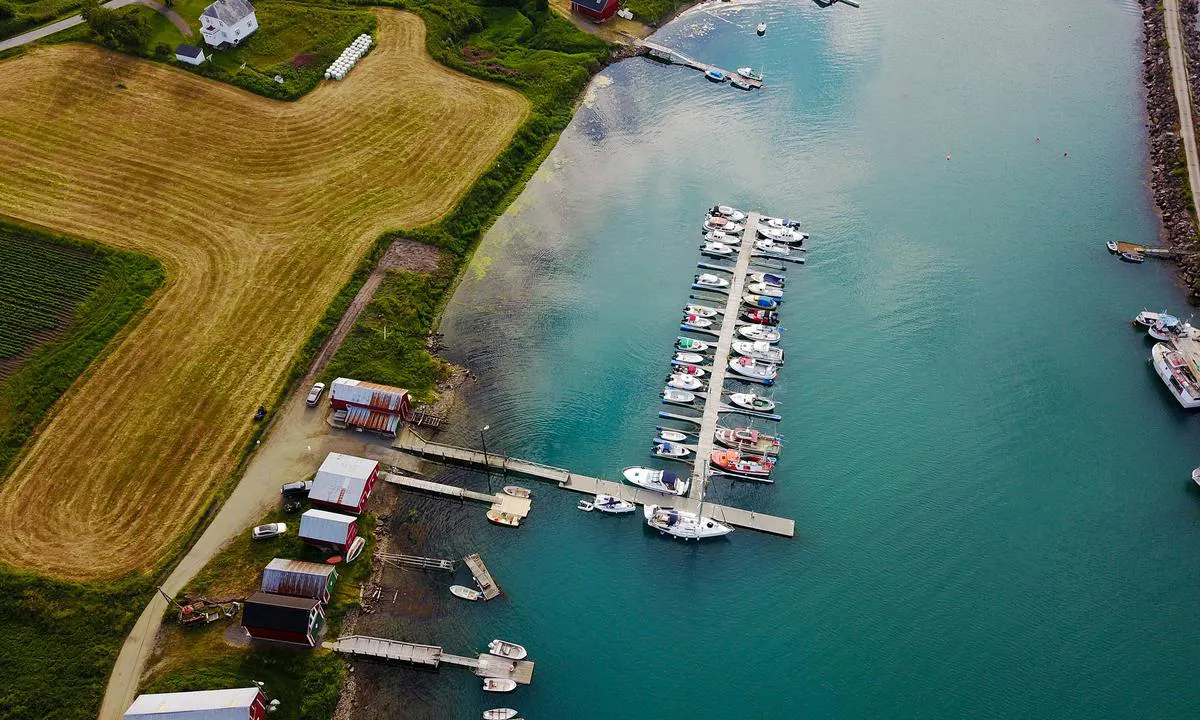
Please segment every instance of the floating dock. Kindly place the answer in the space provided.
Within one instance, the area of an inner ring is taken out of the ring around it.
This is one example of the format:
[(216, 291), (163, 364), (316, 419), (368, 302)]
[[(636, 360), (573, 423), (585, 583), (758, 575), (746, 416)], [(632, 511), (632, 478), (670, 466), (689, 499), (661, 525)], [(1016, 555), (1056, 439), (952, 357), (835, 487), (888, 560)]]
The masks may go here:
[(634, 39), (635, 43), (643, 53), (654, 59), (668, 63), (682, 65), (706, 73), (713, 70), (720, 72), (727, 78), (736, 78), (753, 89), (761, 89), (764, 81), (746, 77), (730, 71), (691, 58), (669, 47), (645, 39)]
[[(592, 495), (604, 493), (640, 504), (661, 505), (665, 500), (680, 509), (697, 513), (701, 502), (691, 497), (674, 497), (617, 482), (576, 474), (566, 469), (474, 450), (427, 441), (406, 426), (392, 445), (396, 449), (431, 460), (480, 468), (488, 467), (556, 484), (562, 489)], [(794, 537), (794, 520), (706, 502), (704, 512), (718, 520), (734, 526), (786, 537)]]
[(531, 499), (514, 497), (502, 492), (490, 495), (453, 486), (398, 474), (384, 473), (380, 476), (385, 482), (411, 490), (463, 500), (469, 500), (489, 504), (493, 510), (518, 517), (523, 520), (529, 513), (531, 506)]
[(470, 571), (485, 600), (491, 600), (499, 596), (501, 591), (494, 579), (478, 554), (472, 554), (463, 558), (464, 563)]
[(335, 642), (324, 642), (322, 646), (335, 652), (353, 657), (400, 663), (431, 671), (438, 671), (443, 663), (467, 668), (479, 677), (511, 679), (522, 685), (530, 685), (535, 663), (527, 660), (515, 661), (485, 653), (475, 658), (445, 653), (441, 647), (368, 636), (352, 635), (338, 638)]

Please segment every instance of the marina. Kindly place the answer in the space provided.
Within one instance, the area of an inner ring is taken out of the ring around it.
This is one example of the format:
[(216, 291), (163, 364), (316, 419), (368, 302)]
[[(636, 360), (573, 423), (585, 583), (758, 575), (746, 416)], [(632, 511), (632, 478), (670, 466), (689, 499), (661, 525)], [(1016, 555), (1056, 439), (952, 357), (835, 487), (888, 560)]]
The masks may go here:
[(721, 83), (728, 81), (741, 89), (761, 89), (763, 85), (762, 73), (755, 73), (749, 68), (741, 68), (736, 73), (694, 59), (667, 46), (651, 41), (630, 36), (632, 41), (639, 49), (641, 53), (653, 59), (664, 63), (681, 65), (701, 72), (711, 81)]

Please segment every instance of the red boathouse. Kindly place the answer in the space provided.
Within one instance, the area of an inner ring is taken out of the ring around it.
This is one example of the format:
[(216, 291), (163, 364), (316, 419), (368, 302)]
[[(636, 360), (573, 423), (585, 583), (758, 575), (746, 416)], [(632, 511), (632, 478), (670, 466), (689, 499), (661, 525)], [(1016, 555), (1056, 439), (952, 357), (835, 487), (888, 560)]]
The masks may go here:
[(243, 609), (243, 625), (249, 635), (254, 638), (314, 647), (325, 621), (325, 616), (320, 600), (316, 599), (257, 592), (246, 600)]
[(616, 12), (619, 6), (619, 0), (572, 0), (571, 6), (572, 12), (576, 12), (587, 17), (593, 21), (600, 22), (611, 18)]

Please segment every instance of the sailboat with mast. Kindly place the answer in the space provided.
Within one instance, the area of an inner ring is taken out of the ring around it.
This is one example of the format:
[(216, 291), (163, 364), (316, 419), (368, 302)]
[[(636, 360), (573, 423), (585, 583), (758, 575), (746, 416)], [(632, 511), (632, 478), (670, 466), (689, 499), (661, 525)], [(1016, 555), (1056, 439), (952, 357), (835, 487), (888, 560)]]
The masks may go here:
[(648, 504), (643, 507), (647, 526), (664, 534), (686, 540), (722, 537), (731, 533), (733, 528), (710, 517), (703, 514), (703, 490), (707, 483), (707, 467), (700, 482), (704, 483), (701, 489), (701, 501), (698, 513), (675, 508)]

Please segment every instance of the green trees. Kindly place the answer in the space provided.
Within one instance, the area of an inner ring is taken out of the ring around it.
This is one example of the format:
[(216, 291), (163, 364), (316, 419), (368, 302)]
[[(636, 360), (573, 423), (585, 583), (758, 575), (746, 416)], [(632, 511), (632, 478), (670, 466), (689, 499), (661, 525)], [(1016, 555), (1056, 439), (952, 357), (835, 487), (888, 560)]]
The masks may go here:
[(144, 48), (151, 36), (152, 30), (145, 18), (133, 12), (122, 12), (102, 7), (97, 0), (85, 0), (80, 12), (92, 32), (102, 45), (109, 48), (129, 52), (135, 52)]

